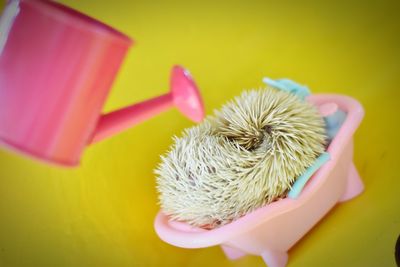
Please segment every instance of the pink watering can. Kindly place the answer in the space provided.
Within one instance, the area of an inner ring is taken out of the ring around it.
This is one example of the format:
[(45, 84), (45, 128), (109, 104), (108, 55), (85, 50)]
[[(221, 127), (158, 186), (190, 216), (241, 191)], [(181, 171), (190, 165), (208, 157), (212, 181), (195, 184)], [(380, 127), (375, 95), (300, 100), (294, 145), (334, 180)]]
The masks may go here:
[(178, 65), (172, 69), (169, 93), (101, 116), (101, 111), (117, 72), (126, 53), (132, 42), (130, 38), (114, 29), (77, 11), (55, 2), (35, 0), (13, 0), (8, 2), (0, 20), (0, 143), (12, 149), (49, 162), (70, 166), (78, 164), (81, 154), (87, 145), (113, 135), (175, 105), (181, 112), (194, 121), (201, 121), (204, 116), (203, 104), (197, 88), (189, 73)]

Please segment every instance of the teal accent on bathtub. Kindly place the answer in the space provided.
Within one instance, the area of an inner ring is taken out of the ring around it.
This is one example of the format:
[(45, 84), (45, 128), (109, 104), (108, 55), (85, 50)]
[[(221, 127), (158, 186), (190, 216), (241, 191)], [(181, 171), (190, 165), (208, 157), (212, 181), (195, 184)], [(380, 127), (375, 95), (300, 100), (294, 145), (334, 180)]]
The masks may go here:
[(301, 85), (289, 79), (283, 78), (285, 79), (278, 79), (276, 80), (267, 77), (263, 78), (263, 82), (268, 85), (280, 90), (292, 93), (296, 95), (304, 101), (306, 97), (311, 94), (310, 91), (307, 86)]
[(288, 198), (296, 199), (300, 194), (304, 187), (307, 182), (316, 171), (324, 164), (330, 160), (330, 156), (328, 152), (324, 152), (317, 158), (312, 166), (311, 166), (296, 180), (288, 194)]

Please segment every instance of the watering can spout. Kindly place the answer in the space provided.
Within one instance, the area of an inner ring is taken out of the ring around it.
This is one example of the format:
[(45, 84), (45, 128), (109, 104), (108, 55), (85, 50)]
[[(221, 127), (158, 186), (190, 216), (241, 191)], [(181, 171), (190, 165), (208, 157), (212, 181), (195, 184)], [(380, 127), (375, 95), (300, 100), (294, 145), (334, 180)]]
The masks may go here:
[(204, 117), (204, 109), (203, 102), (199, 93), (198, 89), (189, 72), (180, 66), (174, 66), (171, 72), (170, 88), (170, 92), (166, 94), (117, 110), (101, 116), (96, 127), (95, 131), (90, 143), (94, 143), (116, 134), (164, 111), (175, 105), (185, 116), (196, 122), (200, 122)]

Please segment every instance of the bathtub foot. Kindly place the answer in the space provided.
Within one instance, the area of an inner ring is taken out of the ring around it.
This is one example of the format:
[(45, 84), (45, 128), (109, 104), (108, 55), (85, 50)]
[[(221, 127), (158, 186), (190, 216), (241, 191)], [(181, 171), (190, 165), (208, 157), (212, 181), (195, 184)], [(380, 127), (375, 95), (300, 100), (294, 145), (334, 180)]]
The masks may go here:
[(361, 194), (364, 189), (364, 185), (360, 177), (356, 168), (353, 163), (352, 163), (349, 170), (349, 174), (348, 175), (346, 188), (344, 193), (338, 202), (342, 202), (347, 201)]
[(240, 258), (246, 255), (246, 253), (238, 249), (230, 247), (230, 246), (221, 245), (221, 247), (225, 254), (227, 258), (231, 260), (235, 260)]
[(287, 252), (280, 252), (268, 250), (265, 250), (261, 255), (264, 261), (267, 265), (269, 267), (285, 267), (287, 263), (288, 259), (288, 255)]

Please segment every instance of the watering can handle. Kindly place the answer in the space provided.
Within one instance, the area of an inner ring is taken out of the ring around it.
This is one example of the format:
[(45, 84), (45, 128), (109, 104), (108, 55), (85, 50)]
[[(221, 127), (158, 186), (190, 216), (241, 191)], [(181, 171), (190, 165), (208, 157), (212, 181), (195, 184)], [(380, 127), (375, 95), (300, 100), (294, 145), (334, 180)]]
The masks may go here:
[(166, 94), (108, 113), (101, 116), (99, 120), (90, 143), (97, 142), (114, 135), (162, 112), (175, 105), (185, 116), (196, 122), (200, 122), (204, 117), (204, 109), (203, 102), (197, 87), (189, 72), (180, 66), (174, 66), (171, 71), (170, 92)]

